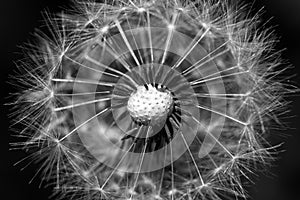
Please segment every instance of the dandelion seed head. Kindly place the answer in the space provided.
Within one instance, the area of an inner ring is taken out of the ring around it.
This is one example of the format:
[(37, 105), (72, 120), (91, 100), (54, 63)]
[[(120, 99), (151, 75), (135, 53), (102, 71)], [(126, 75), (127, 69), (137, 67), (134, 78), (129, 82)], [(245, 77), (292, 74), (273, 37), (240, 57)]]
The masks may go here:
[(266, 136), (272, 123), (278, 121), (277, 117), (286, 105), (283, 96), (295, 90), (286, 89), (287, 84), (279, 76), (282, 72), (279, 53), (274, 53), (275, 38), (265, 26), (260, 26), (258, 15), (243, 14), (246, 5), (239, 9), (230, 6), (228, 1), (199, 0), (195, 1), (118, 0), (101, 2), (91, 1), (75, 1), (77, 12), (66, 12), (56, 17), (46, 16), (50, 34), (37, 34), (40, 42), (31, 46), (27, 60), (20, 63), (20, 74), (15, 77), (21, 91), (14, 102), (16, 123), (25, 126), (17, 135), (27, 141), (12, 144), (15, 149), (24, 148), (33, 152), (32, 157), (42, 163), (41, 168), (37, 170), (43, 176), (42, 181), (54, 182), (60, 198), (85, 199), (135, 200), (156, 199), (176, 200), (187, 199), (219, 200), (229, 196), (234, 198), (247, 197), (243, 186), (243, 178), (250, 179), (247, 174), (255, 172), (259, 165), (265, 166), (273, 156), (273, 148), (269, 146)]

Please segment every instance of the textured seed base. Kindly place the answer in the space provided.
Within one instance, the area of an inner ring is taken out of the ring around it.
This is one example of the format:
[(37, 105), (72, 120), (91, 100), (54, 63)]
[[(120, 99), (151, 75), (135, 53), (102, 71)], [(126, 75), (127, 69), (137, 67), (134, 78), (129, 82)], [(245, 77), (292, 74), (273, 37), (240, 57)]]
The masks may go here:
[(165, 117), (170, 112), (172, 103), (173, 103), (173, 99), (170, 92), (167, 91), (165, 92), (158, 91), (156, 88), (151, 85), (148, 85), (148, 90), (145, 86), (140, 86), (138, 87), (136, 92), (132, 94), (130, 98), (129, 99), (127, 108), (131, 115), (136, 121), (141, 122), (146, 122), (151, 120), (155, 121), (160, 120), (160, 119)]

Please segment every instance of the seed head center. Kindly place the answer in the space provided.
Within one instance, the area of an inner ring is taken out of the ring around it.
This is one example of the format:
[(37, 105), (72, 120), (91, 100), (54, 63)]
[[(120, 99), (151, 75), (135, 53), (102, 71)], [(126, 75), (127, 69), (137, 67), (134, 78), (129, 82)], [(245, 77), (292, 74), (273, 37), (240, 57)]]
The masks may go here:
[(152, 85), (148, 84), (147, 86), (138, 86), (136, 92), (132, 93), (128, 101), (127, 107), (129, 112), (131, 116), (135, 121), (143, 124), (147, 124), (150, 122), (154, 122), (165, 119), (168, 115), (172, 109), (173, 101), (172, 93), (167, 90), (161, 91)]

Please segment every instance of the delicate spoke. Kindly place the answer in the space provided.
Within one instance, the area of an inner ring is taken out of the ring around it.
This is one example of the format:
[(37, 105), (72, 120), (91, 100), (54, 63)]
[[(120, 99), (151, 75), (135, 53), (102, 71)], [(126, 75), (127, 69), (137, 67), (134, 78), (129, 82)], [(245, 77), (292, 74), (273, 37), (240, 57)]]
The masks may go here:
[[(115, 166), (113, 170), (102, 185), (101, 187), (101, 191), (103, 189), (108, 182), (109, 180), (118, 168), (127, 154), (134, 145), (136, 143), (132, 142), (133, 143), (129, 146), (128, 151), (127, 150), (118, 162), (116, 166)], [(137, 137), (139, 136), (143, 126), (142, 126), (140, 128), (139, 126), (138, 134), (137, 132)], [(135, 130), (133, 129), (129, 131)], [(137, 129), (136, 127), (135, 129)]]
[(89, 95), (104, 94), (109, 94), (112, 92), (108, 91), (104, 91), (100, 92), (91, 92), (75, 93), (58, 93), (53, 95), (58, 96), (79, 96), (83, 95), (84, 96)]
[(134, 6), (137, 10), (139, 7), (135, 4), (134, 3), (132, 0), (128, 0), (132, 6)]
[(223, 116), (236, 122), (245, 126), (248, 126), (248, 124), (235, 118), (228, 115), (215, 110), (211, 109), (198, 105), (195, 106), (201, 109), (209, 111), (213, 113), (215, 113), (219, 115)]
[(199, 98), (212, 98), (217, 99), (232, 100), (241, 100), (241, 96), (239, 97), (234, 97), (218, 96), (219, 95), (215, 96), (214, 94), (195, 94), (192, 96)]
[(147, 17), (148, 31), (147, 30), (149, 39), (150, 50), (151, 58), (151, 63), (153, 63), (154, 59), (153, 47), (152, 42), (151, 28), (150, 13), (148, 8), (147, 10)]
[[(186, 58), (190, 53), (199, 43), (205, 36), (210, 30), (210, 28), (207, 28), (205, 32), (203, 33), (200, 31), (199, 31), (195, 37), (186, 49), (184, 55), (180, 57), (180, 61), (179, 59), (174, 66), (171, 68), (173, 69), (177, 68)], [(197, 41), (196, 38), (198, 38), (198, 37), (200, 38)], [(201, 32), (202, 34), (200, 37), (199, 36), (200, 34)]]
[[(145, 153), (146, 153), (147, 143), (148, 145), (147, 141), (149, 133), (149, 132), (151, 129), (150, 125), (149, 127), (148, 125), (147, 130), (145, 141), (145, 145), (142, 153), (142, 157), (139, 165), (138, 170), (137, 176), (134, 183), (133, 188), (134, 190), (137, 184), (140, 173), (144, 159)], [(132, 193), (130, 198), (131, 200), (132, 198)]]
[[(215, 168), (219, 167), (218, 166), (214, 160), (209, 153), (207, 156), (211, 161)], [(197, 137), (195, 137), (197, 141), (198, 141), (200, 145), (203, 145), (203, 142)], [(186, 112), (188, 112), (187, 110)]]
[[(82, 64), (83, 63), (76, 62), (78, 61), (74, 60), (67, 56), (65, 56), (65, 57), (76, 64), (80, 65), (80, 66), (85, 68), (99, 73), (104, 74), (118, 78), (119, 78), (119, 76), (109, 73), (96, 69), (92, 68)], [(104, 66), (107, 67), (109, 66)]]
[(103, 110), (98, 113), (84, 122), (75, 128), (70, 132), (59, 140), (59, 142), (63, 141), (65, 139), (75, 132), (82, 127), (88, 123), (92, 120), (101, 115), (107, 111), (111, 109), (109, 108), (107, 108)]
[(107, 101), (111, 100), (110, 96), (109, 98), (98, 99), (90, 101), (88, 101), (80, 103), (70, 105), (62, 107), (56, 108), (54, 110), (55, 112), (64, 110), (73, 108), (82, 106), (86, 105), (100, 102)]
[(126, 74), (119, 71), (115, 69), (105, 65), (88, 56), (86, 56), (86, 59), (95, 64), (101, 66), (99, 67), (103, 67), (115, 72), (116, 73), (120, 74), (121, 76), (125, 77), (129, 80), (137, 87), (138, 85), (131, 77)]
[(115, 83), (111, 83), (96, 81), (85, 80), (79, 79), (61, 79), (55, 78), (50, 80), (53, 80), (51, 81), (57, 82), (72, 83), (88, 84), (97, 85), (105, 86), (114, 87), (115, 85)]
[(230, 74), (229, 74), (222, 76), (218, 76), (208, 79), (200, 80), (202, 81), (191, 82), (191, 86), (192, 86), (203, 83), (211, 81), (222, 78), (224, 78), (228, 77), (242, 74), (250, 72), (248, 71), (241, 71), (243, 72), (238, 72)]
[[(121, 56), (117, 54), (119, 53), (115, 53), (116, 51), (112, 46), (111, 47), (105, 38), (104, 41), (105, 41), (104, 43), (100, 41), (97, 41), (97, 45), (98, 44), (101, 46), (113, 56), (114, 56), (115, 59), (119, 59), (118, 60), (126, 70), (130, 72), (131, 71), (130, 67), (124, 60), (119, 57)], [(102, 66), (106, 66), (104, 65), (100, 63)], [(111, 70), (114, 68), (108, 68)], [(106, 47), (108, 46), (109, 48)], [(122, 71), (121, 73), (123, 74)]]
[(205, 185), (204, 181), (200, 172), (197, 164), (191, 152), (191, 150), (190, 150), (185, 138), (183, 134), (182, 133), (178, 133), (180, 134), (182, 138), (189, 153), (194, 165), (195, 165), (196, 169), (197, 172), (202, 186)]
[(167, 37), (166, 44), (164, 51), (163, 56), (161, 63), (162, 65), (165, 62), (166, 56), (170, 46), (174, 31), (175, 27), (175, 24), (177, 20), (178, 14), (179, 16), (178, 12), (175, 12), (174, 16), (173, 14), (172, 22), (169, 26), (171, 27), (168, 27), (168, 33)]
[[(206, 127), (198, 120), (188, 111), (179, 107), (177, 108), (179, 109), (190, 117), (201, 126), (203, 130), (206, 130), (204, 131), (213, 138), (216, 142), (216, 144), (217, 142), (231, 158), (234, 158), (234, 155), (219, 141), (212, 133), (208, 131)], [(211, 159), (215, 166), (217, 166), (215, 162)], [(201, 144), (202, 146), (202, 142), (198, 139), (197, 139)], [(211, 158), (210, 155), (209, 157)]]
[(235, 66), (229, 68), (223, 69), (225, 70), (218, 71), (214, 73), (208, 75), (204, 77), (200, 77), (199, 79), (192, 81), (195, 82), (201, 80), (206, 79), (213, 76), (218, 75), (216, 76), (220, 75), (220, 74), (225, 72), (228, 71), (241, 67), (239, 65), (235, 65)]
[[(170, 146), (170, 150), (171, 166), (171, 186), (172, 190), (170, 191), (172, 191), (171, 196), (171, 200), (174, 200), (174, 194), (173, 194), (175, 186), (174, 188), (174, 173), (173, 158), (172, 143), (171, 141)], [(171, 135), (171, 134), (167, 126), (165, 126), (165, 129), (167, 133), (167, 135)]]
[[(222, 47), (226, 45), (229, 41), (227, 41), (221, 45), (217, 48), (215, 49), (204, 57), (202, 58), (191, 66), (182, 72), (183, 75), (185, 75), (192, 72), (196, 70), (200, 67), (216, 58), (229, 51), (231, 50), (227, 49), (223, 51), (212, 57), (210, 57), (210, 56)], [(210, 58), (202, 63), (201, 63), (204, 59), (208, 58), (209, 56)]]
[[(225, 151), (226, 151), (231, 158), (234, 158), (233, 154), (216, 138), (212, 133), (208, 131), (206, 127), (198, 120), (193, 116), (191, 115), (194, 121), (195, 121), (201, 126), (204, 131), (205, 129), (206, 134), (207, 132), (209, 136), (213, 138), (214, 141), (215, 139), (216, 143), (218, 143), (224, 150)], [(186, 112), (188, 112), (187, 110)]]
[(125, 43), (127, 47), (135, 61), (138, 66), (140, 65), (140, 64), (138, 60), (133, 51), (132, 47), (131, 47), (129, 42), (123, 30), (123, 29), (120, 24), (118, 20), (115, 20), (115, 23)]
[(126, 18), (128, 23), (129, 29), (132, 36), (133, 40), (134, 43), (136, 48), (135, 47), (135, 51), (136, 49), (139, 55), (140, 60), (142, 63), (143, 65), (143, 62), (144, 64), (143, 59), (141, 55), (140, 49), (139, 49), (135, 38), (132, 31), (133, 30), (131, 26), (129, 20), (128, 22), (128, 18)]
[(215, 94), (211, 93), (213, 94), (206, 93), (204, 94), (198, 94), (195, 96), (199, 95), (203, 95), (208, 97), (219, 96), (224, 97), (228, 96), (237, 97), (242, 97), (249, 96), (249, 93), (235, 94), (230, 93), (226, 94), (223, 94), (219, 93)]
[[(164, 175), (165, 171), (165, 167), (163, 167), (162, 170), (160, 182), (159, 186), (160, 184), (157, 194), (159, 194), (160, 196), (163, 185)], [(164, 161), (163, 164), (164, 162), (163, 166), (165, 166), (167, 155), (167, 148), (164, 148), (165, 152), (164, 157)], [(171, 161), (172, 163), (172, 160)]]

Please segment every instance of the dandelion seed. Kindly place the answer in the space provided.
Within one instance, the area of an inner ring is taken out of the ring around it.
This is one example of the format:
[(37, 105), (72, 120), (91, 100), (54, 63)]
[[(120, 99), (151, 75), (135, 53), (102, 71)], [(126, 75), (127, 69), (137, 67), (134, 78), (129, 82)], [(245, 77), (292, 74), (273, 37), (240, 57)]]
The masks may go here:
[(288, 88), (286, 83), (277, 78), (283, 70), (276, 68), (281, 67), (279, 53), (273, 53), (274, 37), (267, 28), (258, 29), (257, 14), (252, 18), (243, 18), (242, 12), (247, 6), (241, 6), (242, 10), (234, 10), (226, 0), (217, 2), (209, 0), (186, 1), (174, 0), (163, 1), (149, 0), (118, 0), (101, 3), (90, 1), (75, 1), (79, 15), (67, 11), (58, 17), (47, 19), (51, 34), (39, 36), (40, 43), (29, 52), (29, 59), (20, 63), (21, 76), (17, 76), (16, 80), (22, 83), (22, 91), (15, 102), (16, 124), (21, 123), (25, 128), (20, 131), (18, 137), (29, 140), (12, 144), (13, 149), (25, 148), (34, 152), (27, 158), (33, 158), (43, 162), (37, 172), (43, 175), (42, 181), (50, 183), (54, 182), (58, 198), (75, 199), (168, 199), (172, 200), (187, 199), (215, 199), (247, 197), (242, 182), (243, 178), (250, 179), (248, 174), (258, 170), (258, 166), (267, 164), (276, 150), (266, 142), (266, 135), (269, 131), (269, 120), (277, 121), (276, 114), (282, 110), (286, 103), (282, 97), (297, 90)]

